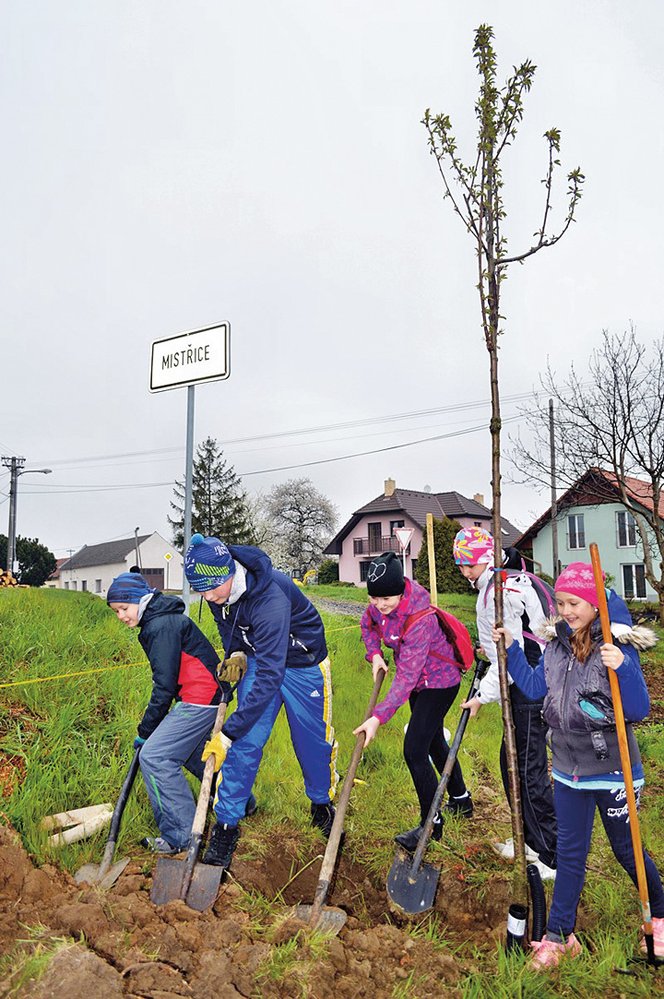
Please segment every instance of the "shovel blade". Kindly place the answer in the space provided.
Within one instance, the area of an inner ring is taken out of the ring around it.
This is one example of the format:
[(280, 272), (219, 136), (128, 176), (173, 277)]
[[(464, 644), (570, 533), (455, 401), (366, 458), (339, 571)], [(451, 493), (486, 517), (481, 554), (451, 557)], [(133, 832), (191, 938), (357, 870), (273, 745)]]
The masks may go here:
[[(162, 905), (181, 898), (187, 859), (178, 859), (171, 857), (160, 857), (157, 862), (150, 897), (154, 905)], [(189, 889), (185, 901), (190, 908), (202, 912), (213, 904), (217, 897), (224, 870), (225, 868), (197, 863), (194, 868)]]
[(130, 858), (126, 858), (111, 865), (106, 874), (100, 877), (101, 865), (91, 863), (83, 865), (74, 875), (75, 883), (99, 884), (101, 888), (108, 889), (115, 883), (127, 866)]
[(440, 875), (440, 871), (434, 865), (422, 863), (417, 872), (413, 875), (412, 858), (398, 850), (387, 878), (387, 892), (392, 902), (405, 913), (415, 915), (423, 912), (433, 907), (437, 887)]
[(313, 905), (300, 904), (295, 907), (295, 916), (302, 921), (311, 925), (311, 928), (317, 931), (336, 936), (340, 931), (344, 925), (347, 919), (347, 913), (338, 907), (328, 906), (323, 906), (320, 910), (319, 916), (312, 925)]

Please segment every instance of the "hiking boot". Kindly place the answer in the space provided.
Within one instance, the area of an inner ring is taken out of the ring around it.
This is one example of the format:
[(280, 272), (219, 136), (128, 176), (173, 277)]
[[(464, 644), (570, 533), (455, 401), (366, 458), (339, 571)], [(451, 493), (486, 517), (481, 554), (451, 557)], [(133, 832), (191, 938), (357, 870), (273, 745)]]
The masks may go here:
[(329, 838), (335, 815), (335, 810), (334, 806), (328, 803), (311, 803), (311, 825), (321, 830), (325, 838)]
[(255, 797), (252, 792), (246, 802), (245, 811), (245, 817), (250, 817), (256, 814), (258, 807), (257, 802)]
[(217, 822), (213, 829), (208, 846), (202, 861), (205, 864), (228, 868), (230, 863), (240, 835), (238, 827)]
[[(664, 958), (664, 917), (653, 917), (652, 921), (654, 948), (655, 956), (659, 958)], [(645, 938), (641, 941), (641, 950), (647, 954), (647, 948)], [(645, 934), (645, 928), (643, 925), (642, 930)]]
[(581, 945), (572, 932), (565, 943), (546, 939), (531, 942), (531, 947), (534, 951), (531, 961), (531, 965), (534, 970), (556, 967), (562, 959), (567, 956), (571, 958), (577, 957), (582, 951)]
[(164, 855), (170, 855), (179, 853), (188, 848), (187, 846), (176, 847), (171, 845), (163, 838), (159, 836), (157, 837), (146, 837), (141, 840), (141, 846), (154, 852)]
[[(419, 826), (399, 834), (394, 837), (394, 841), (405, 850), (410, 853), (415, 853), (423, 830), (423, 825)], [(443, 820), (439, 812), (434, 821), (432, 829), (431, 840), (440, 841), (442, 836)]]
[(468, 793), (462, 797), (458, 798), (450, 796), (448, 801), (443, 807), (442, 811), (448, 816), (459, 816), (464, 818), (468, 818), (472, 817), (474, 810), (473, 802), (470, 793)]

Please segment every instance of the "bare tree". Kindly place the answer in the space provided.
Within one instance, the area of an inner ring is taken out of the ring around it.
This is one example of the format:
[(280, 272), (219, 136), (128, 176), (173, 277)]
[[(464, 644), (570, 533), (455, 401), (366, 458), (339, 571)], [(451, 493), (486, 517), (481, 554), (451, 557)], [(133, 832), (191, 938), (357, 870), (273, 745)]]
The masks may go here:
[(643, 549), (646, 578), (658, 595), (660, 620), (664, 625), (664, 525), (659, 510), (663, 502), (664, 464), (664, 338), (652, 343), (649, 349), (637, 339), (634, 328), (622, 334), (602, 333), (602, 344), (593, 351), (586, 368), (580, 374), (572, 365), (562, 380), (549, 365), (540, 382), (546, 397), (523, 412), (532, 442), (525, 446), (520, 435), (510, 455), (518, 471), (517, 480), (540, 484), (547, 483), (550, 472), (546, 457), (549, 431), (548, 398), (553, 398), (556, 412), (555, 427), (556, 474), (558, 483), (566, 488), (574, 485), (576, 494), (601, 502), (621, 502), (635, 519)]
[[(544, 133), (548, 148), (548, 164), (543, 182), (545, 193), (542, 216), (531, 246), (518, 253), (509, 253), (503, 227), (507, 214), (503, 196), (502, 157), (516, 137), (524, 112), (523, 96), (531, 89), (536, 67), (528, 60), (516, 68), (501, 89), (496, 83), (496, 56), (493, 46), (493, 28), (482, 24), (476, 31), (473, 50), (480, 79), (479, 95), (475, 104), (479, 133), (474, 158), (466, 165), (461, 158), (448, 115), (425, 112), (423, 123), (428, 133), (430, 150), (436, 161), (444, 187), (444, 194), (474, 242), (477, 259), (482, 328), (489, 358), (492, 411), (490, 426), (492, 450), (493, 529), (496, 565), (501, 563), (500, 541), (501, 537), (500, 505), (501, 495), (500, 448), (501, 423), (498, 369), (498, 339), (501, 334), (500, 292), (509, 264), (523, 262), (541, 250), (558, 242), (573, 222), (581, 194), (584, 177), (578, 167), (567, 174), (567, 213), (556, 232), (550, 231), (554, 174), (559, 166), (560, 132), (554, 127)], [(517, 863), (516, 876), (526, 892), (525, 858), (516, 750), (509, 698), (505, 646), (501, 640), (498, 650), (501, 696), (512, 808), (512, 823)], [(497, 624), (502, 623), (503, 611), (502, 588), (495, 586), (495, 616)]]
[(333, 534), (337, 519), (336, 507), (318, 490), (308, 478), (290, 480), (273, 488), (266, 497), (265, 507), (275, 540), (277, 540), (281, 556), (288, 560), (289, 568), (294, 568), (300, 577), (309, 569), (317, 566), (326, 543)]

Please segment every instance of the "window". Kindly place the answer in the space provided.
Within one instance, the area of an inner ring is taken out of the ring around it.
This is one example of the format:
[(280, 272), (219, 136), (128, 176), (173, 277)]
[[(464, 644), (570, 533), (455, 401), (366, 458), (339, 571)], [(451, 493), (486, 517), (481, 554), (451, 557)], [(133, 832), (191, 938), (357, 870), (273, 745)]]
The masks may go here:
[(77, 581), (72, 581), (71, 585), (71, 589), (73, 590), (77, 590)]
[(88, 589), (87, 580), (82, 580), (81, 583), (81, 587), (82, 591), (87, 591)]
[(102, 580), (100, 579), (96, 579), (95, 582), (95, 593), (100, 594), (102, 591)]
[(574, 515), (569, 515), (567, 519), (567, 545), (569, 549), (580, 549), (586, 547), (585, 537), (584, 518), (584, 514), (578, 514)]
[(394, 536), (396, 529), (405, 527), (405, 520), (396, 520), (394, 521), (390, 521), (390, 536)]
[(366, 582), (367, 578), (368, 570), (371, 563), (370, 561), (360, 561), (360, 582)]
[(623, 594), (626, 599), (644, 599), (646, 596), (646, 590), (645, 567), (643, 563), (627, 564), (622, 565), (623, 589)]
[(625, 510), (616, 512), (617, 532), (617, 547), (634, 547), (637, 542), (637, 531), (636, 522), (632, 514)]
[(69, 582), (65, 581), (67, 582), (64, 582), (64, 588), (65, 590), (69, 590)]
[(368, 523), (368, 534), (369, 552), (380, 552), (382, 549), (382, 524), (379, 522)]

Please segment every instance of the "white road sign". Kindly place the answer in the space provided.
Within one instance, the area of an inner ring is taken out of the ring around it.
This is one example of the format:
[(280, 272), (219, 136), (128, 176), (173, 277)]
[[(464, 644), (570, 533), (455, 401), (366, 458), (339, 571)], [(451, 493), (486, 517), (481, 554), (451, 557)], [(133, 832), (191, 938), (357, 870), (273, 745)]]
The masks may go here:
[(162, 339), (153, 342), (151, 350), (150, 378), (149, 389), (153, 392), (225, 379), (230, 376), (230, 323), (224, 322), (215, 325)]
[(413, 535), (414, 531), (413, 529), (403, 528), (396, 528), (394, 532), (397, 537), (402, 548), (405, 551)]

